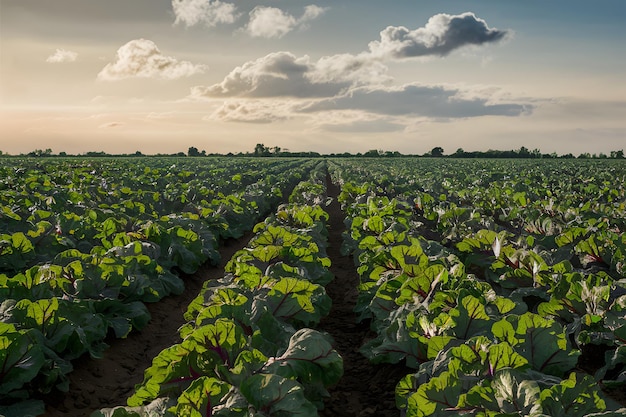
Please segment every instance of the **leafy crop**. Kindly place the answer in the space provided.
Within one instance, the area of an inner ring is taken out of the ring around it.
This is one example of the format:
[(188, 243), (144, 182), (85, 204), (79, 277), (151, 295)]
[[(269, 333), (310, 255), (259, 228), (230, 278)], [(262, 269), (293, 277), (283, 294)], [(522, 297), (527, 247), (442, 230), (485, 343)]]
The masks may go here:
[[(3, 412), (11, 416), (26, 406), (37, 410), (37, 401), (28, 399), (55, 391), (67, 391), (71, 361), (85, 354), (99, 358), (107, 347), (104, 341), (110, 332), (119, 338), (125, 337), (134, 329), (142, 329), (151, 318), (144, 303), (156, 302), (168, 295), (181, 293), (184, 288), (184, 274), (192, 274), (205, 262), (217, 263), (219, 259), (218, 244), (221, 239), (240, 236), (277, 205), (283, 192), (314, 166), (313, 162), (283, 161), (200, 160), (144, 158), (128, 160), (57, 159), (42, 161), (32, 159), (14, 160), (0, 164), (0, 293), (1, 324), (10, 326), (0, 352), (6, 359), (7, 368), (0, 376), (0, 384), (3, 388)], [(26, 355), (19, 365), (12, 365), (10, 360)]]
[[(356, 310), (361, 320), (368, 320), (377, 335), (360, 349), (372, 362), (404, 362), (417, 370), (399, 382), (396, 393), (398, 406), (407, 416), (448, 415), (598, 415), (608, 407), (600, 387), (624, 385), (624, 261), (624, 182), (626, 175), (623, 165), (570, 163), (562, 166), (513, 161), (504, 166), (501, 161), (379, 160), (363, 168), (348, 160), (338, 160), (328, 164), (331, 177), (343, 186), (340, 200), (347, 214), (344, 253), (353, 255), (361, 280)], [(577, 373), (584, 364), (589, 345), (602, 345), (606, 351), (604, 365), (596, 368), (594, 376)], [(626, 409), (606, 412), (608, 416), (626, 413)]]

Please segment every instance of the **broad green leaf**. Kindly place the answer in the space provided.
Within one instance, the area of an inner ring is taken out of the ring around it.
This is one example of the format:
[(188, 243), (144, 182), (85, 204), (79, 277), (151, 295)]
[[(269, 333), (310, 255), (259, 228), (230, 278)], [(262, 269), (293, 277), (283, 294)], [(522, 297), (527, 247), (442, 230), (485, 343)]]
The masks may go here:
[(303, 387), (296, 381), (272, 374), (256, 374), (244, 381), (240, 388), (241, 392), (254, 409), (262, 415), (273, 416), (314, 417), (318, 416), (317, 408), (305, 398)]
[(542, 412), (539, 402), (540, 392), (540, 387), (536, 381), (525, 379), (522, 374), (508, 369), (502, 369), (495, 373), (491, 386), (500, 410), (493, 410), (505, 413), (512, 413), (515, 415), (535, 415)]
[(526, 313), (520, 316), (516, 331), (520, 340), (524, 340), (520, 343), (520, 354), (526, 358), (534, 369), (549, 374), (557, 376), (561, 376), (568, 372), (576, 366), (580, 352), (572, 348), (570, 343), (563, 329), (559, 324), (552, 320), (548, 320), (532, 313)]
[(444, 372), (440, 376), (434, 377), (427, 383), (420, 385), (415, 393), (408, 398), (407, 404), (406, 417), (443, 416), (455, 416), (459, 415), (458, 405), (462, 387), (458, 378), (454, 375), (448, 372)]
[(322, 382), (324, 386), (329, 386), (338, 382), (343, 373), (343, 360), (324, 335), (312, 329), (305, 328), (296, 332), (290, 339), (288, 348), (281, 356), (269, 361), (264, 368), (265, 372), (275, 373), (290, 378), (297, 378), (306, 383)]
[(175, 410), (177, 416), (202, 417), (208, 417), (212, 416), (212, 410), (215, 405), (219, 404), (232, 387), (225, 382), (212, 377), (200, 377), (192, 382), (191, 384), (178, 398)]
[(453, 319), (456, 325), (453, 329), (456, 336), (461, 339), (468, 339), (471, 337), (485, 333), (490, 327), (491, 323), (491, 319), (486, 313), (484, 304), (477, 298), (471, 295), (467, 295), (461, 299), (457, 307), (451, 310), (450, 315)]
[(4, 396), (9, 394), (13, 391), (21, 388), (35, 378), (45, 363), (44, 353), (41, 345), (35, 342), (35, 338), (31, 334), (34, 330), (16, 330), (14, 324), (0, 323), (0, 393)]
[(595, 412), (599, 412), (606, 409), (605, 401), (601, 397), (600, 391), (598, 386), (591, 376), (571, 373), (569, 377), (553, 387), (545, 389), (541, 391), (541, 403), (544, 413), (554, 417), (583, 417)]

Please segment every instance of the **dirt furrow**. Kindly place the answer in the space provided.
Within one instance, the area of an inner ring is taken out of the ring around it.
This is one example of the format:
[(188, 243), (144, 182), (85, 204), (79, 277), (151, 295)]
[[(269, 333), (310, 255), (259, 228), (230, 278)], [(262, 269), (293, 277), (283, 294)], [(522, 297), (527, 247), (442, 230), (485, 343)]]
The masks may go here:
[(401, 365), (372, 365), (358, 350), (368, 338), (375, 336), (370, 332), (368, 323), (357, 323), (357, 318), (353, 310), (357, 301), (359, 277), (351, 257), (341, 255), (340, 250), (342, 239), (342, 233), (345, 229), (344, 220), (345, 216), (337, 200), (340, 189), (328, 180), (328, 194), (334, 200), (326, 210), (330, 214), (329, 225), (329, 245), (327, 252), (332, 262), (331, 271), (336, 278), (327, 286), (327, 292), (334, 302), (330, 314), (319, 324), (319, 329), (329, 333), (334, 339), (334, 345), (344, 360), (344, 375), (338, 384), (330, 390), (331, 397), (326, 403), (325, 409), (320, 411), (321, 417), (363, 417), (367, 416), (390, 417), (397, 417), (401, 414), (395, 406), (395, 386), (400, 379), (412, 371)]

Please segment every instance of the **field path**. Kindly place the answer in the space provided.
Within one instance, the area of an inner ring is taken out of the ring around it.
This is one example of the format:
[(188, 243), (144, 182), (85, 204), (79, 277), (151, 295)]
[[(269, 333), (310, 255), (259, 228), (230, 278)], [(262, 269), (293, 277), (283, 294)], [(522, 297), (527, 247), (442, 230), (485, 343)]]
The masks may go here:
[(344, 375), (336, 387), (330, 390), (331, 398), (326, 404), (326, 408), (320, 411), (321, 417), (364, 417), (368, 416), (387, 417), (397, 417), (401, 414), (396, 407), (394, 391), (398, 381), (411, 371), (401, 365), (372, 365), (358, 350), (367, 338), (375, 335), (369, 331), (369, 323), (357, 324), (354, 309), (358, 294), (357, 289), (359, 278), (351, 256), (341, 256), (342, 233), (345, 229), (344, 214), (337, 199), (340, 189), (328, 179), (328, 196), (333, 198), (331, 205), (325, 209), (330, 214), (329, 225), (329, 245), (327, 253), (332, 262), (330, 270), (336, 278), (325, 288), (333, 301), (332, 312), (319, 324), (319, 330), (326, 331), (334, 337), (334, 345), (344, 360)]

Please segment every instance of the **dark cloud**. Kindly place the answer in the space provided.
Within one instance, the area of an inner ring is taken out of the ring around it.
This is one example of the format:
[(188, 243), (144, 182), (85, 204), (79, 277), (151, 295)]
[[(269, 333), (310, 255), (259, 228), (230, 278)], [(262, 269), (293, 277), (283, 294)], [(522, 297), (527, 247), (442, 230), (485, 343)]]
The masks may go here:
[(412, 115), (433, 118), (464, 118), (490, 115), (505, 116), (518, 116), (531, 111), (533, 106), (513, 103), (490, 103), (489, 97), (481, 97), (465, 98), (462, 90), (440, 86), (431, 86), (415, 84), (409, 84), (399, 87), (381, 88), (359, 87), (342, 96), (318, 101), (302, 108), (301, 112), (316, 112), (320, 111), (353, 109), (362, 110), (373, 113), (394, 116)]
[(371, 53), (375, 56), (383, 58), (387, 57), (397, 59), (428, 56), (444, 56), (457, 49), (469, 45), (479, 45), (496, 42), (505, 38), (510, 32), (487, 27), (487, 23), (482, 19), (478, 18), (470, 12), (458, 15), (438, 14), (430, 18), (425, 26), (414, 30), (403, 27), (389, 26), (380, 33), (381, 39), (370, 43), (369, 48)]

